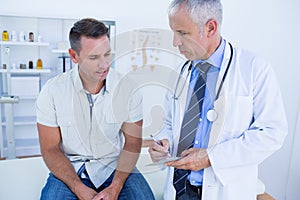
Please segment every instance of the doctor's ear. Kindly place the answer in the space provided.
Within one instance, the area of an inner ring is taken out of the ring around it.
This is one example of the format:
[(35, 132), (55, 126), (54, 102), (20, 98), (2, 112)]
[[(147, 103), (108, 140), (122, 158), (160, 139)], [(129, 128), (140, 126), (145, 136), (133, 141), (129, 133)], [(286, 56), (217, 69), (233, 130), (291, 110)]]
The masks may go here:
[(207, 36), (208, 38), (213, 36), (217, 33), (218, 25), (217, 21), (215, 20), (209, 20), (206, 24), (206, 30)]

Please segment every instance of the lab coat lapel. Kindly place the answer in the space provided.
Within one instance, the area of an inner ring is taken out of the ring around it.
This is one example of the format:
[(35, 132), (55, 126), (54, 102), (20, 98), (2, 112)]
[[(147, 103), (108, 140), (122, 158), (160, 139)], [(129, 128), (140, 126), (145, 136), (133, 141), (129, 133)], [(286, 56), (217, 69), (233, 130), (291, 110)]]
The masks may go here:
[(179, 131), (183, 120), (185, 108), (186, 107), (186, 103), (188, 90), (190, 77), (191, 73), (186, 69), (182, 75), (179, 82), (177, 91), (178, 90), (181, 90), (183, 88), (182, 94), (181, 94), (178, 99), (179, 105), (177, 106), (179, 106), (178, 110), (180, 114), (179, 117), (180, 121), (179, 126)]
[[(226, 103), (226, 99), (227, 83), (225, 78), (225, 82), (223, 84), (219, 97), (214, 103), (214, 108), (218, 115), (217, 119), (212, 124), (209, 141), (208, 147), (209, 149), (211, 148), (220, 141), (224, 126), (225, 119)], [(230, 47), (228, 43), (226, 43), (226, 46), (223, 60), (219, 75), (217, 82), (216, 88), (216, 92), (220, 86), (223, 77), (229, 61), (231, 54)], [(229, 72), (227, 73), (230, 73), (230, 69), (229, 67)]]
[[(231, 53), (230, 47), (228, 42), (226, 42), (225, 50), (223, 59), (221, 69), (220, 67), (220, 72), (218, 78), (215, 91), (217, 92), (218, 88), (219, 88), (223, 77), (227, 67), (227, 65), (230, 59)], [(226, 89), (224, 89), (224, 84), (222, 90), (221, 92), (222, 92)], [(225, 85), (226, 81), (225, 80), (225, 84), (224, 82)]]
[(217, 119), (213, 122), (211, 129), (209, 141), (208, 148), (211, 149), (215, 144), (219, 143), (220, 139), (221, 139), (221, 135), (223, 131), (225, 115), (225, 109), (224, 109), (226, 106), (226, 96), (224, 95), (220, 95), (219, 99), (214, 102), (214, 108), (218, 115)]
[[(176, 156), (178, 145), (177, 146), (179, 139), (180, 135), (181, 125), (183, 120), (186, 102), (188, 89), (190, 77), (190, 72), (189, 74), (188, 69), (186, 69), (180, 77), (179, 80), (177, 90), (175, 96), (179, 98), (177, 99), (173, 99), (174, 104), (173, 105), (173, 116), (174, 116), (172, 124), (173, 124), (172, 131), (173, 129), (173, 138), (174, 142), (173, 149), (173, 156)], [(182, 91), (181, 95), (180, 93), (181, 89)]]

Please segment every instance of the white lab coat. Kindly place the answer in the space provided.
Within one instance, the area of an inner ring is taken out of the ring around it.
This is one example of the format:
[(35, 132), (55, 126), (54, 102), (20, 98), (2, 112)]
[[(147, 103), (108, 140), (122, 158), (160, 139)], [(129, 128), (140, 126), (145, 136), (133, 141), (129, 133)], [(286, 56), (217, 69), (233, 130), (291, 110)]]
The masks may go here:
[[(218, 114), (217, 120), (213, 123), (210, 135), (208, 153), (211, 164), (211, 167), (204, 169), (204, 175), (202, 200), (255, 200), (258, 174), (258, 165), (266, 158), (280, 148), (288, 131), (284, 108), (279, 87), (274, 73), (270, 65), (263, 60), (253, 56), (251, 53), (234, 47), (233, 58), (219, 98), (215, 103), (214, 106)], [(174, 91), (168, 92), (165, 104), (166, 108), (166, 118), (165, 125), (159, 136), (161, 139), (168, 138), (171, 144), (171, 154), (176, 155), (177, 148), (184, 111), (187, 93), (188, 82), (184, 86), (183, 81), (189, 81), (189, 77), (186, 76), (188, 70), (185, 70), (177, 90), (184, 89), (178, 100), (175, 100), (173, 95)], [(174, 168), (169, 167), (164, 193), (164, 200), (170, 200), (175, 199), (175, 190), (173, 186), (173, 174)], [(218, 89), (230, 56), (230, 48), (227, 42), (225, 52), (216, 88)]]

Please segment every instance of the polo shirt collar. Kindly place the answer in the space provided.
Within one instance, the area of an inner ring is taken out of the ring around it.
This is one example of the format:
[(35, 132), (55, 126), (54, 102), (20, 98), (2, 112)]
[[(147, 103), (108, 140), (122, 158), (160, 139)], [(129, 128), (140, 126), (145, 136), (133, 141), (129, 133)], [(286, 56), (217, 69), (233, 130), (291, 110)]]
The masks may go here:
[[(81, 79), (79, 75), (78, 66), (78, 64), (76, 64), (73, 69), (72, 72), (72, 76), (71, 76), (73, 80), (74, 88), (75, 86), (75, 91), (78, 92), (85, 91), (83, 87), (83, 85)], [(111, 81), (107, 81), (106, 79), (109, 79), (109, 74), (110, 74), (109, 72), (107, 77), (104, 81), (104, 87), (102, 88), (103, 94), (104, 95), (105, 93), (110, 91), (108, 86), (109, 85), (111, 85), (107, 83)]]

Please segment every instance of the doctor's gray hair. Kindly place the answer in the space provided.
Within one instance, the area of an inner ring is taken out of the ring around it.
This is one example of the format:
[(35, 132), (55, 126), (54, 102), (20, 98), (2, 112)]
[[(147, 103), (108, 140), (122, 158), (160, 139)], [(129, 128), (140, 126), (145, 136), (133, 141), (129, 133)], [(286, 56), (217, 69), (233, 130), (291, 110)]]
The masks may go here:
[(170, 5), (169, 8), (169, 15), (171, 16), (175, 15), (178, 10), (183, 6), (187, 11), (187, 12), (191, 14), (189, 16), (192, 21), (197, 24), (200, 31), (205, 25), (208, 21), (213, 19), (217, 21), (218, 25), (218, 34), (219, 32), (220, 34), (223, 17), (223, 10), (222, 5), (220, 0), (173, 0)]

